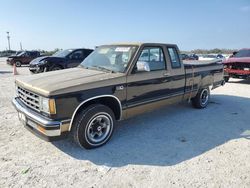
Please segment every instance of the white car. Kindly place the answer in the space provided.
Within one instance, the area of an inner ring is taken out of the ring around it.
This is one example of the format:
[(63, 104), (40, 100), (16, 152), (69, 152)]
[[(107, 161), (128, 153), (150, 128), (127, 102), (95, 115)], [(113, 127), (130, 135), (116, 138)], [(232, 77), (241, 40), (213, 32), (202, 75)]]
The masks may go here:
[(217, 56), (215, 55), (204, 55), (202, 56), (201, 57), (200, 55), (199, 60), (203, 61), (207, 61), (217, 59)]

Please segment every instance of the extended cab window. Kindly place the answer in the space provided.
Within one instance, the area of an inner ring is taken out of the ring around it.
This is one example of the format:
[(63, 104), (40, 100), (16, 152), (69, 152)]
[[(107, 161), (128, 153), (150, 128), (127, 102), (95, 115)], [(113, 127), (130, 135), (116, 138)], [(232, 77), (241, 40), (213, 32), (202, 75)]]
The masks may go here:
[(148, 62), (150, 70), (151, 71), (158, 70), (162, 70), (166, 68), (163, 52), (161, 48), (157, 47), (148, 47), (144, 48), (138, 60), (139, 61), (143, 61)]
[(171, 63), (172, 68), (180, 68), (181, 66), (180, 60), (176, 49), (172, 47), (170, 47), (169, 46), (168, 51), (170, 57)]

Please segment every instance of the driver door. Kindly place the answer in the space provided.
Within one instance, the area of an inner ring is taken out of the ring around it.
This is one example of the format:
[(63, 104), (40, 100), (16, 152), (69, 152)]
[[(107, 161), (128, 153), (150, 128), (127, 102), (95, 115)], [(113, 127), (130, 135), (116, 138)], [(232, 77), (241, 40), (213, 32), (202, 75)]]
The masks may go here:
[(129, 116), (134, 113), (138, 113), (136, 111), (142, 110), (136, 107), (142, 107), (144, 105), (158, 101), (168, 97), (171, 93), (171, 80), (170, 71), (168, 70), (163, 46), (154, 46), (152, 47), (144, 47), (136, 63), (139, 61), (147, 62), (151, 71), (145, 72), (140, 72), (136, 71), (136, 64), (135, 64), (131, 74), (127, 78), (127, 109), (135, 109), (137, 110), (127, 111), (127, 115)]
[(83, 50), (77, 50), (75, 51), (74, 51), (70, 54), (68, 55), (67, 60), (67, 67), (70, 68), (77, 67), (84, 59), (84, 54)]

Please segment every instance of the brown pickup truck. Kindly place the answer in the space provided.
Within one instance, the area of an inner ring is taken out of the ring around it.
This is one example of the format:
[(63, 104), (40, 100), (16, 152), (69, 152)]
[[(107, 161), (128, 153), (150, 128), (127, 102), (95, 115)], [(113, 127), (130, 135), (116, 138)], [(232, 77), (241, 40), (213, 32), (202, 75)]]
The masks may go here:
[(179, 55), (179, 50), (177, 46), (173, 44), (143, 43), (136, 44), (120, 44), (100, 46), (83, 61), (79, 67), (70, 69), (17, 78), (16, 81), (16, 96), (12, 101), (17, 110), (20, 119), (26, 127), (34, 133), (49, 141), (62, 138), (69, 135), (82, 147), (89, 149), (98, 147), (104, 144), (110, 139), (117, 121), (125, 119), (167, 105), (183, 101), (192, 101), (194, 108), (204, 108), (208, 105), (210, 96), (210, 87), (213, 89), (224, 84), (223, 75), (223, 66), (220, 61), (204, 62), (190, 61), (184, 65)]

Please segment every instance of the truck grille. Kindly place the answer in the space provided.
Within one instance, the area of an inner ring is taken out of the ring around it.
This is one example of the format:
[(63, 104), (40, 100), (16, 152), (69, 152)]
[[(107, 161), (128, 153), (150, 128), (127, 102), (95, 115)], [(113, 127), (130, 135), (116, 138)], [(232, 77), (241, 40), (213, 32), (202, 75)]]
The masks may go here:
[(17, 86), (17, 94), (21, 101), (27, 106), (37, 111), (40, 111), (39, 106), (39, 96), (34, 93), (31, 92), (24, 89), (19, 86)]

